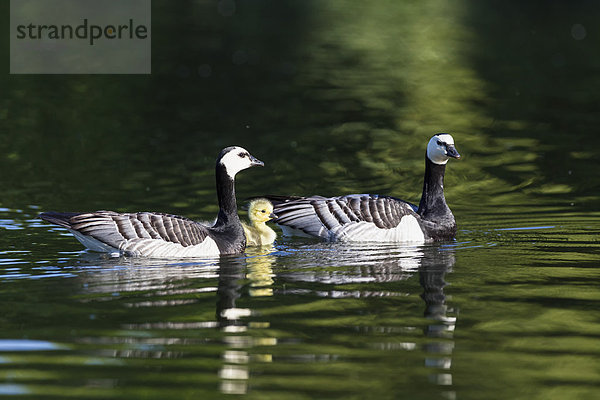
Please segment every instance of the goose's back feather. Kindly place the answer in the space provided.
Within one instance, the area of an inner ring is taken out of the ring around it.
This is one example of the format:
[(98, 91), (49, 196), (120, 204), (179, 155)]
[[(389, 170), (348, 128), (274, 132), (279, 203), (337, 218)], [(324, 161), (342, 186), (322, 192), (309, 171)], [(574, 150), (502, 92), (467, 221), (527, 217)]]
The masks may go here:
[(77, 239), (88, 248), (96, 251), (154, 257), (200, 257), (242, 253), (247, 245), (237, 211), (237, 204), (235, 194), (235, 175), (243, 170), (255, 166), (264, 166), (263, 162), (257, 159), (246, 150), (238, 146), (231, 146), (223, 149), (218, 156), (215, 167), (216, 186), (219, 205), (219, 211), (216, 222), (210, 226), (175, 215), (149, 212), (127, 213), (118, 213), (110, 211), (100, 211), (88, 213), (68, 213), (46, 212), (39, 215), (42, 219), (65, 228), (72, 232)]
[(183, 217), (168, 214), (144, 212), (134, 213), (118, 213), (110, 211), (99, 211), (88, 213), (58, 213), (50, 212), (41, 214), (41, 218), (47, 221), (69, 229), (82, 244), (95, 251), (110, 251), (121, 252), (132, 255), (139, 255), (159, 257), (206, 255), (219, 255), (219, 250), (217, 244), (209, 235), (209, 227)]
[(286, 235), (302, 233), (309, 236), (316, 236), (327, 240), (356, 241), (376, 241), (380, 242), (401, 241), (414, 241), (421, 242), (426, 239), (420, 226), (420, 218), (416, 213), (416, 206), (393, 197), (368, 194), (351, 195), (327, 198), (319, 196), (285, 199), (280, 197), (271, 199), (274, 203), (274, 212), (278, 217), (275, 221), (282, 229)]

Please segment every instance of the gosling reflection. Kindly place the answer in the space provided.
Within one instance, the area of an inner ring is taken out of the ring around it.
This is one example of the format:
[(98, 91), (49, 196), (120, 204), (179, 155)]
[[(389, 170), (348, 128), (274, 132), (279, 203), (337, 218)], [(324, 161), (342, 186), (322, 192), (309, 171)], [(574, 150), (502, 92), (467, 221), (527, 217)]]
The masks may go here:
[(277, 258), (272, 253), (276, 251), (275, 247), (272, 245), (267, 246), (247, 248), (246, 255), (249, 257), (246, 259), (247, 265), (247, 278), (250, 282), (249, 294), (253, 297), (258, 297), (273, 296), (273, 287), (274, 282), (273, 265)]

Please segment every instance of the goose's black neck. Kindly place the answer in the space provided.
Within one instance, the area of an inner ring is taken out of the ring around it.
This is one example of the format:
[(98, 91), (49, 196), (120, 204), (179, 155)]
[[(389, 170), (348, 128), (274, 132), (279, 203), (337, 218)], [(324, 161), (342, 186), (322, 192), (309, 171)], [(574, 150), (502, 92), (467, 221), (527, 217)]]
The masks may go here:
[(426, 164), (423, 191), (418, 210), (418, 214), (425, 220), (436, 222), (441, 222), (447, 219), (451, 219), (454, 223), (454, 218), (446, 202), (444, 195), (444, 177), (446, 164), (435, 164), (426, 156)]
[(241, 224), (237, 212), (237, 204), (234, 183), (234, 179), (229, 176), (224, 165), (217, 163), (216, 170), (216, 184), (219, 207), (219, 212), (216, 225), (214, 226), (219, 226), (234, 223)]

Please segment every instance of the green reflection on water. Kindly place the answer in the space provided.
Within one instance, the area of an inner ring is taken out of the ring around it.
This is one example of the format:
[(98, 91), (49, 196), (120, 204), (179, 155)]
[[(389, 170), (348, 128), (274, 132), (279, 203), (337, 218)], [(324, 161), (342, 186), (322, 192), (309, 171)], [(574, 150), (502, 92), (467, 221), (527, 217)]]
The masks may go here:
[[(574, 105), (590, 101), (596, 90), (568, 101), (574, 91), (553, 82), (571, 81), (580, 86), (586, 61), (593, 64), (590, 41), (575, 41), (567, 30), (548, 38), (555, 25), (545, 23), (548, 18), (562, 21), (563, 13), (585, 22), (585, 8), (556, 6), (544, 15), (532, 15), (530, 6), (516, 7), (494, 3), (504, 14), (475, 2), (368, 3), (352, 1), (289, 3), (267, 6), (266, 2), (239, 5), (234, 18), (217, 17), (213, 2), (181, 2), (175, 6), (157, 1), (154, 25), (156, 35), (153, 54), (156, 73), (150, 77), (102, 76), (4, 76), (3, 113), (7, 134), (2, 141), (2, 167), (14, 173), (3, 177), (7, 202), (30, 202), (52, 206), (97, 208), (162, 207), (208, 218), (215, 208), (201, 208), (212, 200), (211, 163), (220, 147), (236, 142), (246, 146), (266, 160), (269, 171), (256, 172), (240, 190), (243, 195), (276, 188), (287, 193), (382, 191), (418, 201), (424, 142), (436, 131), (452, 131), (465, 160), (452, 166), (448, 178), (448, 197), (470, 205), (473, 201), (525, 202), (529, 193), (539, 200), (589, 206), (597, 187), (589, 174), (597, 166), (585, 141), (594, 134), (588, 113), (580, 122), (581, 110)], [(539, 55), (560, 46), (571, 68), (559, 68)], [(161, 193), (188, 185), (185, 197), (200, 196), (199, 201), (170, 201)], [(500, 35), (489, 30), (509, 15), (525, 22), (511, 33), (507, 25)], [(234, 52), (258, 53), (256, 62), (233, 63)], [(548, 109), (544, 102), (564, 94), (567, 100)], [(195, 71), (202, 65), (211, 65), (212, 74), (206, 79)], [(519, 41), (539, 50), (532, 54), (520, 50)], [(171, 41), (177, 35), (190, 36), (190, 41)], [(193, 171), (209, 171), (195, 179)], [(201, 43), (199, 50), (191, 51), (192, 43)], [(520, 92), (516, 98), (507, 85)], [(501, 52), (510, 45), (514, 52)], [(510, 67), (511, 74), (498, 74)], [(263, 11), (275, 18), (264, 19)], [(121, 199), (132, 199), (125, 206)]]

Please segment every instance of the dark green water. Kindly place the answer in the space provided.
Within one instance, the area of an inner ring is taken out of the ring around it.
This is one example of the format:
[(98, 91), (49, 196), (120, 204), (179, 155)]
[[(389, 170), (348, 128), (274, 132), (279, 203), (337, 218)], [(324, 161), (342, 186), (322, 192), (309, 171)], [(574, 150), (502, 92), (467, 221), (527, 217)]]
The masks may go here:
[[(153, 72), (151, 76), (9, 76), (5, 62), (0, 70), (0, 397), (64, 399), (141, 399), (246, 397), (260, 399), (374, 398), (447, 399), (596, 399), (600, 394), (600, 196), (597, 128), (600, 124), (600, 26), (600, 6), (594, 2), (502, 1), (221, 1), (153, 1)], [(87, 252), (65, 231), (43, 224), (36, 216), (42, 210), (162, 211), (210, 221), (217, 212), (213, 167), (218, 150), (230, 144), (243, 145), (267, 166), (242, 172), (237, 179), (238, 200), (264, 193), (329, 195), (366, 192), (388, 194), (418, 203), (422, 182), (424, 148), (431, 134), (442, 131), (451, 132), (464, 159), (448, 164), (445, 195), (460, 224), (456, 242), (422, 246), (342, 246), (307, 240), (278, 239), (274, 248), (216, 261), (113, 259)], [(4, 2), (0, 15), (9, 15)], [(0, 46), (8, 54), (7, 39)]]

